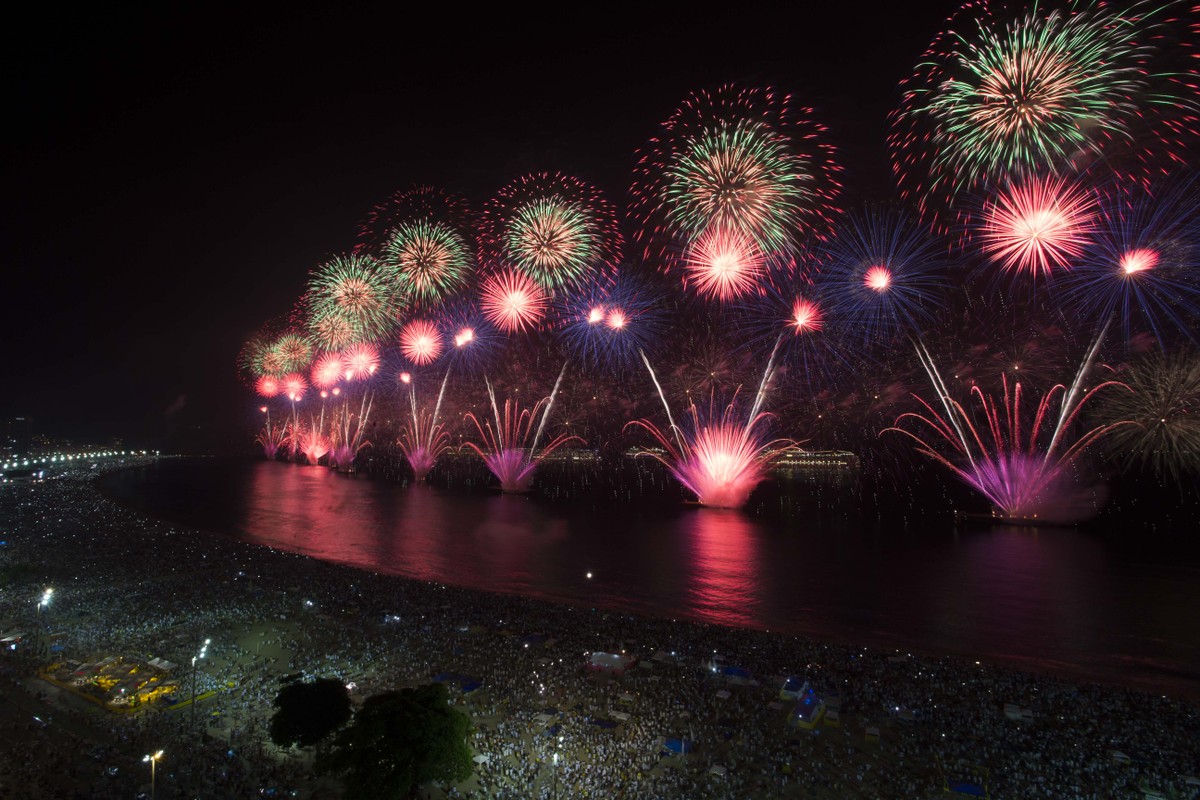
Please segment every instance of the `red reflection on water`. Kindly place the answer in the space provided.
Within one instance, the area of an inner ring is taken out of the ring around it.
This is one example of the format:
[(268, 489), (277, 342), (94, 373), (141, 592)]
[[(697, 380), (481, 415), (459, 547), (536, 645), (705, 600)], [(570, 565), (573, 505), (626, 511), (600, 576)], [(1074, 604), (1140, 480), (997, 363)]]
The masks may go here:
[(690, 543), (690, 561), (693, 574), (688, 586), (691, 605), (700, 619), (724, 625), (762, 626), (760, 589), (758, 582), (758, 558), (759, 546), (753, 525), (736, 510), (703, 509), (680, 520), (680, 527)]

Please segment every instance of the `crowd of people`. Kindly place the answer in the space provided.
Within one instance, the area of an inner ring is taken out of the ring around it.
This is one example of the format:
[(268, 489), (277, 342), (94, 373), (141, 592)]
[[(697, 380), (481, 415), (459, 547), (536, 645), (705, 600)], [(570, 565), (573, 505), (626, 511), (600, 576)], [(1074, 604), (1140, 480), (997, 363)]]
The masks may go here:
[[(275, 694), (287, 678), (338, 677), (356, 702), (374, 693), (441, 680), (449, 684), (455, 705), (473, 720), (474, 775), (459, 784), (425, 787), (431, 798), (933, 798), (956, 784), (975, 786), (992, 797), (1103, 798), (1200, 796), (1200, 708), (1187, 700), (1042, 676), (967, 660), (851, 647), (758, 631), (629, 616), (380, 575), (252, 545), (156, 520), (108, 500), (91, 483), (94, 472), (77, 471), (44, 483), (0, 486), (0, 566), (7, 578), (0, 599), (0, 628), (37, 630), (53, 646), (40, 656), (23, 639), (0, 656), (5, 701), (0, 706), (0, 796), (8, 798), (128, 798), (149, 790), (153, 765), (156, 795), (161, 798), (338, 797), (337, 778), (313, 774), (311, 752), (276, 748), (267, 735)], [(36, 678), (36, 664), (51, 660), (94, 661), (109, 655), (174, 662), (181, 696), (215, 694), (194, 705), (117, 714)], [(791, 723), (794, 701), (780, 693), (789, 675), (806, 682), (833, 713), (810, 729)], [(625, 670), (589, 669), (594, 651), (627, 656)], [(55, 589), (50, 605), (35, 607), (47, 586)], [(142, 759), (161, 750), (164, 757), (151, 765)]]

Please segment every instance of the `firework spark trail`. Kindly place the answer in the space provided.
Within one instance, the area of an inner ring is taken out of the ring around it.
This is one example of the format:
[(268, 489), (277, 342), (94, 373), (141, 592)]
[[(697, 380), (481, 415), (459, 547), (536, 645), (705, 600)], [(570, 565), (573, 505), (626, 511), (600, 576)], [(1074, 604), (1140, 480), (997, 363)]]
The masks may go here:
[(569, 365), (569, 361), (563, 363), (563, 365), (556, 380), (543, 413), (530, 450), (536, 451), (537, 446), (545, 427), (546, 423), (550, 416), (560, 385)]
[[(1090, 444), (1116, 429), (1134, 423), (1124, 420), (1091, 428), (1060, 454), (1060, 445), (1068, 429), (1077, 420), (1080, 410), (1098, 393), (1110, 387), (1130, 388), (1119, 381), (1105, 381), (1086, 391), (1081, 388), (1103, 338), (1103, 334), (1092, 344), (1069, 389), (1058, 383), (1041, 397), (1027, 433), (1022, 431), (1022, 388), (1019, 381), (1010, 386), (1005, 376), (1000, 403), (988, 397), (979, 386), (972, 386), (970, 394), (977, 399), (983, 423), (978, 425), (962, 404), (952, 399), (927, 349), (919, 343), (917, 353), (936, 391), (943, 411), (939, 413), (928, 401), (914, 395), (926, 413), (910, 412), (900, 415), (893, 426), (884, 430), (900, 433), (917, 443), (919, 452), (933, 459), (990, 500), (998, 513), (1011, 518), (1047, 517), (1046, 511), (1053, 513), (1063, 498), (1055, 492), (1059, 479)], [(908, 418), (933, 431), (952, 451), (951, 457), (941, 454), (935, 444), (899, 425)], [(1042, 447), (1048, 419), (1055, 417), (1053, 406), (1057, 400), (1059, 406), (1048, 444)], [(966, 459), (967, 467), (956, 464), (953, 458)]]
[(775, 373), (775, 359), (784, 338), (784, 334), (780, 333), (776, 340), (763, 373), (755, 399), (748, 416), (752, 420), (758, 416), (765, 399), (767, 388)]
[(534, 421), (543, 409), (547, 399), (539, 400), (532, 409), (521, 410), (515, 402), (506, 399), (502, 417), (491, 383), (486, 383), (495, 421), (495, 428), (490, 421), (483, 423), (471, 412), (464, 417), (475, 425), (485, 449), (471, 441), (466, 444), (480, 456), (493, 474), (500, 480), (502, 491), (510, 493), (526, 492), (539, 462), (569, 441), (584, 441), (578, 436), (561, 434), (553, 439), (539, 452), (526, 446)]
[(667, 400), (655, 373), (644, 351), (639, 348), (639, 354), (646, 366), (662, 403), (668, 419), (670, 429), (674, 434), (680, 450), (683, 450), (684, 446), (681, 436), (681, 432), (674, 420)]

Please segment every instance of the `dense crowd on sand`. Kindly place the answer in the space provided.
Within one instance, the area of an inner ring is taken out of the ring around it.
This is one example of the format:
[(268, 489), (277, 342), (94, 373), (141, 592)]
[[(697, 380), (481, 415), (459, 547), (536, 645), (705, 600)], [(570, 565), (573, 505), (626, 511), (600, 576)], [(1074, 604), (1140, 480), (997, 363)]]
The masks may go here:
[[(150, 766), (142, 756), (164, 750), (154, 781), (160, 798), (338, 797), (337, 781), (311, 774), (312, 754), (273, 747), (265, 732), (283, 676), (339, 676), (355, 698), (449, 676), (455, 704), (472, 718), (476, 774), (458, 785), (425, 787), (428, 797), (491, 798), (912, 798), (941, 796), (947, 780), (976, 783), (998, 798), (1140, 798), (1148, 788), (1169, 797), (1200, 797), (1200, 708), (1181, 700), (1060, 680), (962, 660), (851, 648), (778, 635), (580, 609), (378, 575), (225, 539), (149, 518), (105, 499), (89, 482), (95, 473), (75, 473), (42, 484), (0, 485), (1, 630), (44, 628), (56, 659), (165, 658), (179, 665), (181, 691), (191, 694), (191, 660), (206, 637), (212, 641), (194, 676), (198, 691), (217, 690), (214, 696), (189, 708), (120, 714), (99, 708), (35, 677), (35, 657), (26, 641), (0, 654), (0, 798), (129, 798), (150, 790)], [(788, 724), (792, 703), (780, 697), (780, 687), (790, 674), (808, 681), (839, 710), (840, 727), (820, 723), (811, 731)], [(624, 652), (641, 660), (622, 675), (587, 670), (588, 652)], [(694, 751), (679, 754), (664, 746), (668, 738), (694, 742)], [(45, 585), (55, 587), (52, 603), (39, 615), (37, 602)], [(1026, 710), (1025, 715), (1005, 715), (1006, 703)]]

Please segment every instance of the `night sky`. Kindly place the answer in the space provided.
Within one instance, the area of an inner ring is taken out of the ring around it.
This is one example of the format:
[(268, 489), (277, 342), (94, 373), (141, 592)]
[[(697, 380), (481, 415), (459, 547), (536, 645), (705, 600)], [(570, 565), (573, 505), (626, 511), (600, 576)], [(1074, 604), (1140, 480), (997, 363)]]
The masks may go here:
[(32, 415), (37, 432), (97, 442), (116, 436), (131, 444), (168, 446), (187, 431), (223, 436), (246, 425), (256, 401), (236, 376), (239, 346), (267, 319), (287, 312), (300, 294), (308, 270), (352, 245), (356, 223), (391, 192), (421, 182), (464, 193), (478, 206), (507, 181), (531, 170), (562, 170), (599, 185), (624, 206), (635, 153), (690, 91), (729, 82), (775, 86), (815, 109), (838, 148), (850, 197), (886, 198), (892, 193), (885, 147), (886, 115), (898, 100), (897, 86), (957, 4), (940, 1), (916, 4), (806, 3), (726, 6), (708, 14), (685, 8), (637, 12), (561, 4), (535, 15), (523, 10), (474, 14), (455, 4), (439, 19), (433, 3), (416, 15), (406, 3), (364, 11), (282, 9), (275, 13), (165, 4), (139, 11), (109, 6), (66, 17), (58, 8), (11, 26), (3, 49), (9, 97), (2, 130), (4, 207), (0, 219), (7, 370), (0, 397), (0, 416)]

